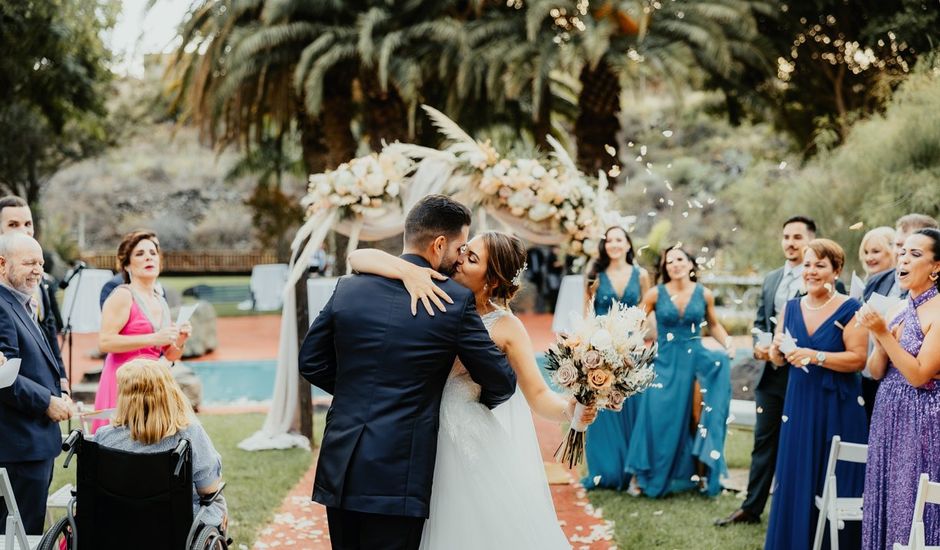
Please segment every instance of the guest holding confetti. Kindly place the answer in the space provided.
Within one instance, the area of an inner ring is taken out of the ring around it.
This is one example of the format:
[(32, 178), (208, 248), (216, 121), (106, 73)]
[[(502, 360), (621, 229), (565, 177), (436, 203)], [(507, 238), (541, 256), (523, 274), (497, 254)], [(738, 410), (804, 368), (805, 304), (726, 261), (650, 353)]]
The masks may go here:
[[(803, 280), (806, 290), (805, 296), (788, 301), (769, 352), (771, 361), (776, 365), (790, 369), (775, 472), (775, 489), (765, 545), (766, 550), (784, 549), (793, 550), (808, 549), (812, 546), (817, 516), (814, 498), (822, 493), (825, 468), (833, 436), (840, 436), (842, 441), (865, 444), (868, 439), (868, 427), (862, 399), (859, 373), (865, 365), (867, 350), (867, 332), (852, 319), (862, 304), (837, 291), (836, 281), (844, 265), (845, 255), (839, 244), (827, 239), (814, 239), (808, 243), (803, 253)], [(861, 497), (864, 481), (864, 465), (839, 463), (836, 471), (839, 497)], [(858, 548), (861, 533), (849, 522), (840, 533), (840, 547)]]
[[(900, 288), (909, 293), (905, 307), (890, 323), (866, 305), (858, 313), (858, 321), (874, 335), (876, 344), (868, 364), (873, 377), (882, 380), (874, 406), (866, 471), (863, 528), (863, 548), (870, 550), (891, 548), (894, 543), (908, 544), (919, 475), (926, 472), (932, 482), (940, 479), (940, 345), (940, 301), (937, 297), (940, 278), (940, 230), (923, 228), (907, 238), (901, 251), (897, 268)], [(925, 543), (930, 546), (940, 545), (940, 512), (935, 505), (924, 508)]]

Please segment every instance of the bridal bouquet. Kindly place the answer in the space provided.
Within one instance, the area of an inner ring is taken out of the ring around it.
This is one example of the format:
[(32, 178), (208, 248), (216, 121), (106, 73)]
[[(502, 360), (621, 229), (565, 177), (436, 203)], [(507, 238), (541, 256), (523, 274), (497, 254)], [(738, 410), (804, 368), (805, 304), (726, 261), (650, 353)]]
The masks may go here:
[(614, 411), (620, 411), (626, 399), (649, 388), (655, 378), (652, 363), (657, 351), (656, 344), (649, 348), (644, 343), (646, 315), (640, 308), (616, 304), (607, 315), (590, 317), (577, 323), (573, 333), (560, 336), (547, 353), (548, 369), (552, 374), (552, 380), (566, 394), (575, 398), (577, 403), (570, 431), (556, 453), (556, 458), (571, 467), (582, 462), (586, 426), (581, 424), (580, 418), (585, 406), (592, 405)]

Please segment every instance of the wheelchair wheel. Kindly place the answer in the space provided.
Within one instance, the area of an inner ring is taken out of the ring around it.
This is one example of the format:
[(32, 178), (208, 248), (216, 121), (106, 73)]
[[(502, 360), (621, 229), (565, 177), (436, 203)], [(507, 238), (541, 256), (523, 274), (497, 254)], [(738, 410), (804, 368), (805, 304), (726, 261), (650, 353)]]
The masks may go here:
[(216, 527), (205, 525), (199, 532), (190, 550), (227, 550), (228, 546), (226, 542), (226, 538)]
[(72, 530), (67, 518), (62, 518), (54, 524), (52, 528), (45, 533), (41, 539), (39, 544), (36, 550), (71, 550), (73, 546)]

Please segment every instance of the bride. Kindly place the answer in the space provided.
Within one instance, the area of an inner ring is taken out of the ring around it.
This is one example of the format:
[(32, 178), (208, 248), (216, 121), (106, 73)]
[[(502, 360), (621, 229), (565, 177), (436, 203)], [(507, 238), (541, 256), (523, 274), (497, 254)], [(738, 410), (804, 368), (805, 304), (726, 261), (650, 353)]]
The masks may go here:
[[(479, 403), (480, 387), (473, 382), (458, 359), (444, 387), (440, 413), (440, 426), (429, 518), (425, 523), (420, 548), (424, 550), (530, 549), (547, 550), (571, 548), (558, 523), (534, 428), (532, 412), (559, 423), (571, 420), (575, 403), (550, 390), (540, 373), (531, 341), (521, 321), (511, 313), (508, 304), (520, 287), (520, 278), (525, 266), (526, 250), (520, 238), (497, 232), (486, 232), (471, 240), (461, 255), (453, 279), (474, 292), (478, 312), (496, 345), (506, 354), (518, 380), (518, 390), (510, 400), (492, 411)], [(402, 280), (412, 297), (412, 314), (420, 300), (433, 316), (432, 301), (444, 314), (449, 297), (431, 281), (447, 279), (435, 271), (414, 265), (378, 250), (362, 249), (348, 255), (353, 270)], [(597, 411), (588, 409), (581, 421), (592, 422)]]

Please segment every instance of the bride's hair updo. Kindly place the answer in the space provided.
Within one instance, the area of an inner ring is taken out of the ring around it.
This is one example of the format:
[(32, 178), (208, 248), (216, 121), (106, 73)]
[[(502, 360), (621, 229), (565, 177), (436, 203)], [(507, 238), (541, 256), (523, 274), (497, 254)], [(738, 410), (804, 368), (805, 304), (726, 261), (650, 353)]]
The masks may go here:
[(517, 284), (514, 280), (526, 263), (526, 248), (521, 239), (514, 236), (498, 232), (486, 232), (481, 235), (487, 250), (486, 280), (491, 290), (490, 295), (491, 299), (501, 305), (506, 306), (520, 289), (522, 284)]

